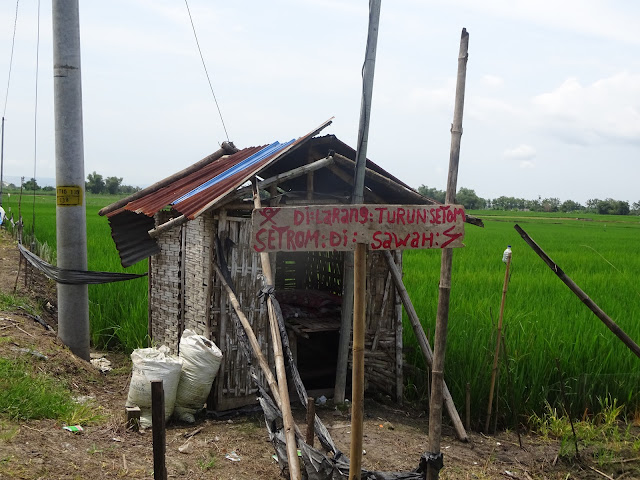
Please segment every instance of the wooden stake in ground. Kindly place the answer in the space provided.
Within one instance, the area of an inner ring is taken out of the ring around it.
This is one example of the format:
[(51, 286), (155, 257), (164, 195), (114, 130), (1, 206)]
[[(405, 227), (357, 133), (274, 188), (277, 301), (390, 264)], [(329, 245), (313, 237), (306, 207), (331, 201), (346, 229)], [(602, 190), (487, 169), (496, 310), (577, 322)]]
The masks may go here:
[[(442, 250), (440, 277), (432, 373), (432, 389), (430, 402), (429, 423), (429, 452), (433, 460), (428, 462), (427, 471), (427, 480), (438, 480), (442, 460), (440, 451), (444, 376), (444, 364), (448, 323), (452, 260), (453, 251), (450, 247)], [(446, 195), (446, 203), (455, 203), (462, 128), (462, 124), (466, 78), (466, 67), (468, 56), (469, 33), (463, 27), (461, 35), (458, 63), (456, 94), (453, 123), (451, 129), (451, 140), (450, 159)]]
[(167, 473), (165, 461), (166, 447), (165, 414), (165, 403), (163, 385), (163, 380), (151, 381), (152, 407), (152, 427), (153, 447), (154, 469), (154, 480), (167, 480)]
[[(297, 446), (295, 432), (295, 425), (291, 410), (281, 339), (278, 324), (271, 297), (268, 294), (266, 297), (270, 328), (272, 338), (275, 364), (281, 403), (281, 408), (283, 420), (290, 479), (293, 480), (301, 480), (301, 473), (299, 460), (297, 454)], [(260, 255), (262, 270), (267, 285), (273, 286), (274, 281), (268, 252), (262, 252)], [(261, 203), (259, 193), (254, 180), (254, 208), (261, 209)]]
[(496, 346), (494, 354), (488, 404), (487, 411), (487, 416), (485, 424), (485, 433), (489, 433), (489, 427), (491, 416), (492, 407), (495, 384), (498, 367), (498, 360), (500, 351), (503, 317), (505, 303), (508, 286), (511, 257), (510, 247), (505, 253), (506, 261), (506, 268), (503, 286), (501, 302), (498, 321)]

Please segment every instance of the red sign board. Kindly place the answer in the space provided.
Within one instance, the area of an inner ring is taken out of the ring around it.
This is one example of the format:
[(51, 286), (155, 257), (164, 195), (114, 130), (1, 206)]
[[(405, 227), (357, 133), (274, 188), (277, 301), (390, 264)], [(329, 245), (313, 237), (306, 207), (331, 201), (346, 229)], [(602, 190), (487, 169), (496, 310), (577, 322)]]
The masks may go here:
[(354, 250), (356, 243), (366, 243), (371, 250), (419, 249), (463, 247), (465, 213), (462, 205), (370, 205), (363, 205), (276, 207), (266, 207), (254, 210), (252, 216), (252, 247), (257, 252), (294, 251), (341, 251)]

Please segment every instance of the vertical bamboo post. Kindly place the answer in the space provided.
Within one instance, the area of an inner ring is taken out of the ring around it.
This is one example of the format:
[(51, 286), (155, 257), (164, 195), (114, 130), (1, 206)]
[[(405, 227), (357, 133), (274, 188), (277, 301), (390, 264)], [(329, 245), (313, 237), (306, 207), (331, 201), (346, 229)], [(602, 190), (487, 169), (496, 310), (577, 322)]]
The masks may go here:
[(511, 254), (510, 251), (507, 255), (506, 269), (503, 286), (497, 331), (497, 338), (493, 361), (490, 387), (487, 411), (487, 416), (485, 424), (485, 433), (489, 433), (489, 427), (490, 423), (494, 391), (498, 367), (498, 361), (501, 343), (501, 339), (504, 308), (508, 286), (510, 265), (511, 261)]
[(152, 405), (152, 426), (153, 448), (154, 470), (154, 480), (167, 480), (167, 473), (165, 461), (166, 447), (165, 414), (165, 403), (163, 385), (163, 380), (151, 381)]
[[(284, 359), (280, 334), (276, 316), (271, 298), (267, 295), (267, 305), (270, 329), (273, 345), (274, 357), (280, 397), (282, 403), (281, 407), (283, 420), (290, 477), (291, 480), (301, 480), (301, 474), (300, 465), (297, 454), (297, 446), (295, 432), (295, 424), (293, 419), (289, 397)], [(267, 285), (274, 285), (274, 280), (269, 255), (266, 251), (260, 254), (262, 270)], [(254, 208), (261, 208), (261, 202), (255, 178), (253, 182), (254, 188)]]
[(352, 377), (352, 405), (351, 428), (350, 464), (349, 480), (359, 480), (361, 476), (364, 406), (364, 350), (365, 328), (366, 298), (366, 244), (358, 243), (355, 251), (354, 274), (354, 306), (352, 358), (353, 362)]
[[(429, 450), (432, 455), (440, 455), (444, 374), (444, 366), (449, 309), (453, 249), (446, 248), (442, 250), (440, 278), (432, 372), (432, 389), (430, 401), (429, 424)], [(455, 203), (462, 128), (462, 124), (466, 78), (466, 67), (468, 56), (469, 33), (463, 27), (461, 35), (458, 63), (456, 94), (453, 123), (451, 129), (451, 144), (449, 168), (445, 203)], [(439, 478), (439, 466), (429, 463), (427, 469), (427, 480), (435, 480)]]

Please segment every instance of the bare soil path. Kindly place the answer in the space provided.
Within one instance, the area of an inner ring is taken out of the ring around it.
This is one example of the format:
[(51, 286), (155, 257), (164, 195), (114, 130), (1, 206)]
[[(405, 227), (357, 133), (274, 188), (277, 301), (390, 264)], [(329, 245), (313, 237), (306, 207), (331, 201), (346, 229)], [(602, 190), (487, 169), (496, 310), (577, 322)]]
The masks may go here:
[[(95, 424), (83, 425), (85, 431), (75, 434), (63, 429), (63, 425), (54, 420), (12, 421), (0, 415), (0, 479), (68, 479), (153, 478), (152, 436), (150, 431), (139, 433), (127, 431), (124, 425), (124, 409), (131, 369), (130, 357), (118, 352), (103, 352), (114, 369), (103, 375), (92, 365), (77, 359), (58, 340), (54, 331), (48, 331), (19, 309), (10, 311), (0, 311), (0, 357), (11, 358), (22, 356), (37, 364), (38, 370), (51, 373), (67, 385), (78, 399), (90, 399), (105, 419)], [(558, 457), (560, 444), (531, 434), (523, 438), (524, 448), (520, 448), (516, 434), (504, 433), (489, 437), (470, 432), (470, 443), (459, 443), (447, 428), (442, 443), (445, 465), (439, 477), (443, 479), (567, 479), (640, 478), (639, 461), (628, 461), (639, 454), (630, 450), (615, 462), (597, 464), (587, 452), (582, 457), (591, 459), (582, 464)], [(171, 424), (167, 426), (166, 460), (169, 478), (210, 479), (280, 479), (280, 468), (272, 457), (274, 450), (267, 436), (262, 415), (257, 413), (224, 420), (201, 418), (195, 425)], [(421, 454), (428, 449), (428, 427), (425, 412), (367, 399), (365, 409), (363, 466), (369, 470), (408, 471), (417, 467)], [(36, 274), (25, 285), (23, 264), (16, 294), (28, 297), (43, 306), (42, 318), (56, 330), (55, 285)], [(0, 294), (13, 294), (18, 268), (19, 257), (15, 244), (4, 230), (0, 230)], [(349, 453), (350, 418), (330, 406), (319, 407), (319, 413), (339, 448)], [(304, 413), (300, 405), (294, 405), (294, 416), (304, 431)], [(188, 441), (184, 436), (197, 429), (202, 429)], [(45, 361), (32, 354), (36, 351), (46, 356)]]

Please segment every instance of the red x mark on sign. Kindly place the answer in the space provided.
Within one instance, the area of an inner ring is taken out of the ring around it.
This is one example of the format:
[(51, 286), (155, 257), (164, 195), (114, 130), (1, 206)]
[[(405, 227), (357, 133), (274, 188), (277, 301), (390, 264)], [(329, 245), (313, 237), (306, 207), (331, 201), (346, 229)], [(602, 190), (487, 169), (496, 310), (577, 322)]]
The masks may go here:
[(276, 224), (276, 223), (273, 219), (274, 216), (278, 213), (280, 209), (278, 208), (271, 208), (267, 207), (259, 210), (260, 215), (264, 216), (264, 220), (260, 223), (260, 226), (264, 225), (265, 223), (270, 222), (274, 224)]

